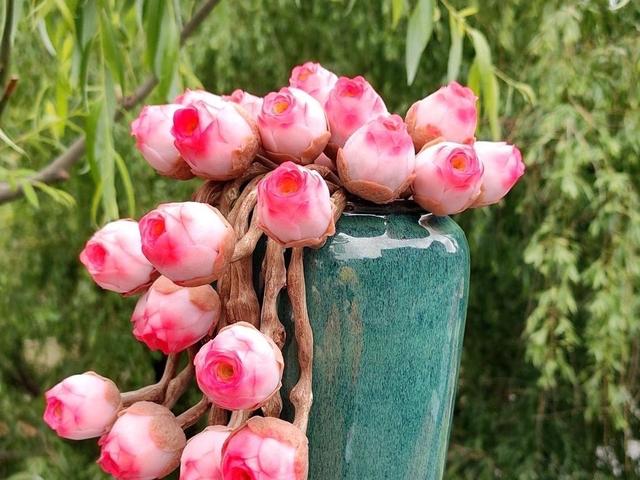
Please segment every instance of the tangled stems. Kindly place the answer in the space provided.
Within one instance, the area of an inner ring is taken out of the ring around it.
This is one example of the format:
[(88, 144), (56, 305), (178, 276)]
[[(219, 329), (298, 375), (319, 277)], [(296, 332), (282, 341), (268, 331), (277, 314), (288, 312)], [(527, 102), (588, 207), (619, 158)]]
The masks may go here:
[(122, 406), (126, 407), (140, 401), (164, 402), (166, 392), (170, 383), (174, 377), (178, 367), (179, 354), (172, 354), (167, 357), (164, 371), (160, 380), (155, 384), (149, 385), (136, 390), (122, 393)]

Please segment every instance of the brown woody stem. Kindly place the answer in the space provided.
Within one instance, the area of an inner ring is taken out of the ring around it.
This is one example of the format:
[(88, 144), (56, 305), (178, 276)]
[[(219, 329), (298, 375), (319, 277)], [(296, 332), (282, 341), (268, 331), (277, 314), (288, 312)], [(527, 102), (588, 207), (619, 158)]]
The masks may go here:
[(292, 253), (288, 271), (288, 293), (292, 307), (300, 373), (299, 380), (290, 392), (290, 399), (293, 405), (295, 412), (293, 424), (299, 428), (302, 432), (306, 433), (309, 415), (313, 399), (312, 386), (313, 340), (313, 333), (308, 316), (304, 275), (303, 254), (303, 248), (297, 247), (292, 249)]
[(251, 412), (247, 410), (240, 410), (238, 411), (233, 411), (229, 420), (228, 427), (235, 430), (241, 426), (249, 419)]
[[(265, 279), (265, 285), (261, 315), (260, 330), (266, 336), (272, 339), (281, 350), (284, 346), (286, 335), (285, 329), (278, 316), (278, 296), (286, 284), (286, 270), (284, 258), (284, 249), (274, 240), (268, 238), (263, 268)], [(280, 392), (278, 390), (267, 402), (262, 408), (262, 410), (265, 416), (279, 417), (282, 409), (282, 400)]]
[(126, 407), (140, 401), (162, 402), (170, 382), (175, 375), (177, 368), (179, 358), (179, 354), (172, 354), (167, 357), (163, 374), (160, 380), (155, 384), (146, 386), (136, 390), (122, 393), (121, 397), (123, 407)]
[(227, 411), (215, 405), (212, 405), (208, 417), (208, 425), (226, 425), (229, 420), (229, 415)]
[(187, 390), (194, 376), (195, 370), (193, 362), (193, 359), (198, 350), (198, 346), (193, 346), (188, 349), (189, 358), (186, 367), (174, 378), (170, 382), (167, 388), (163, 403), (164, 406), (170, 409), (174, 406), (179, 399)]
[(182, 429), (186, 429), (195, 424), (206, 412), (208, 410), (211, 403), (209, 399), (205, 396), (198, 402), (198, 403), (187, 410), (178, 416), (176, 418)]

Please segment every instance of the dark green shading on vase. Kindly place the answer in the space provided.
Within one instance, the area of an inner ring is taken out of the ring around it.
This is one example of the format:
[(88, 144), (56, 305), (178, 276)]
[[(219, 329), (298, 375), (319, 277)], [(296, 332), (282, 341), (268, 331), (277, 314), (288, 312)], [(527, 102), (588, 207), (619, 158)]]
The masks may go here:
[[(351, 213), (343, 215), (337, 227), (337, 232), (321, 250), (305, 250), (305, 268), (308, 308), (314, 334), (314, 400), (308, 432), (310, 443), (310, 480), (407, 480), (440, 479), (443, 472), (452, 417), (467, 305), (469, 270), (468, 246), (463, 231), (450, 218), (415, 214), (373, 214)], [(285, 389), (289, 389), (297, 377), (297, 368), (289, 368), (285, 376)], [(286, 353), (288, 366), (295, 363), (295, 351), (289, 339)]]

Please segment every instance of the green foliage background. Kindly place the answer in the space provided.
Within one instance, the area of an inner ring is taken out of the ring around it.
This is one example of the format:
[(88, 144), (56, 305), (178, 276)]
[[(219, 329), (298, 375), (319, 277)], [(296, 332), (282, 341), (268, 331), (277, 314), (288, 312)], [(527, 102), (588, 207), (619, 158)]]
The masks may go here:
[[(23, 186), (28, 197), (0, 207), (0, 477), (13, 479), (103, 479), (94, 462), (97, 450), (93, 442), (70, 443), (57, 438), (42, 424), (43, 391), (64, 376), (91, 368), (116, 380), (124, 390), (153, 381), (157, 359), (132, 338), (128, 321), (134, 301), (97, 290), (77, 261), (77, 253), (97, 225), (117, 214), (137, 216), (161, 201), (187, 198), (198, 182), (180, 183), (157, 177), (134, 150), (127, 126), (137, 109), (115, 124), (110, 117), (122, 92), (130, 93), (153, 70), (161, 79), (149, 102), (161, 103), (187, 85), (225, 93), (239, 87), (260, 95), (286, 84), (291, 66), (313, 58), (342, 75), (364, 74), (381, 93), (390, 109), (403, 114), (412, 102), (432, 91), (456, 73), (458, 47), (450, 48), (462, 39), (458, 78), (481, 93), (483, 116), (480, 139), (498, 134), (521, 147), (528, 172), (503, 205), (456, 216), (468, 235), (472, 253), (472, 287), (463, 360), (447, 473), (449, 479), (569, 479), (640, 478), (640, 160), (640, 6), (636, 1), (542, 0), (387, 1), (223, 0), (178, 54), (177, 33), (195, 7), (192, 1), (22, 0), (13, 49), (12, 72), (20, 77), (19, 85), (0, 121), (0, 180)], [(83, 130), (90, 134), (89, 153), (58, 191), (28, 188), (28, 174), (44, 166)], [(407, 87), (406, 49), (421, 50), (411, 23), (434, 30), (418, 65), (414, 82)], [(411, 16), (415, 10), (430, 12), (429, 18)]]

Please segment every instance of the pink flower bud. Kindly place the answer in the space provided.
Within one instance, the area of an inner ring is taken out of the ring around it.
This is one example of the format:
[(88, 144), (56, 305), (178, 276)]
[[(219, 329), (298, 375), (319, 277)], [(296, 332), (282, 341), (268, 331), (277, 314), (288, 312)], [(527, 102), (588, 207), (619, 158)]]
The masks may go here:
[(240, 89), (236, 89), (230, 96), (223, 96), (224, 99), (239, 105), (244, 108), (246, 112), (250, 115), (253, 120), (257, 122), (258, 116), (262, 108), (263, 102), (263, 98), (255, 96)]
[(147, 292), (139, 299), (132, 316), (133, 334), (139, 341), (144, 342), (151, 350), (160, 350), (165, 354), (177, 353), (194, 344), (201, 339), (217, 324), (220, 314), (220, 301), (217, 293), (209, 284), (196, 287), (181, 287), (175, 284), (165, 277), (160, 277), (155, 281)]
[(206, 91), (202, 89), (190, 90), (192, 89), (186, 89), (183, 93), (175, 98), (173, 103), (185, 106), (187, 106), (197, 102), (204, 102), (207, 104), (215, 106), (224, 104), (224, 99), (220, 96)]
[(284, 365), (282, 354), (274, 342), (251, 325), (245, 322), (238, 322), (222, 329), (213, 340), (206, 343), (195, 356), (194, 363), (197, 382), (200, 388), (216, 405), (229, 410), (255, 409), (262, 405), (280, 388)]
[(307, 480), (308, 472), (308, 441), (305, 435), (295, 426), (285, 421), (272, 417), (251, 417), (244, 426), (233, 432), (224, 445), (222, 455), (222, 471), (224, 480)]
[(174, 138), (171, 132), (173, 124), (173, 113), (182, 106), (174, 104), (166, 105), (149, 105), (144, 107), (138, 117), (131, 123), (131, 133), (136, 139), (136, 146), (148, 163), (159, 173), (165, 176), (183, 180), (189, 179), (193, 177), (190, 167), (184, 162), (174, 144)]
[(267, 235), (285, 247), (302, 246), (319, 246), (323, 244), (327, 236), (333, 235), (335, 231), (330, 194), (327, 186), (320, 174), (287, 161), (266, 176), (258, 185), (257, 205), (258, 225)]
[(98, 463), (102, 470), (120, 480), (151, 480), (165, 477), (177, 467), (180, 461), (180, 456), (186, 442), (185, 436), (173, 413), (163, 406), (151, 402), (143, 401), (134, 404), (122, 412), (109, 432), (98, 441), (101, 451)]
[(479, 207), (495, 204), (508, 193), (525, 171), (525, 166), (522, 160), (521, 154), (517, 147), (508, 144), (504, 142), (489, 142), (481, 141), (474, 143), (473, 147), (480, 161), (484, 167), (484, 171), (482, 182), (481, 193), (472, 206)]
[(222, 472), (220, 465), (223, 445), (231, 433), (231, 429), (223, 426), (209, 426), (189, 440), (182, 454), (180, 469), (180, 480), (223, 480)]
[(321, 104), (307, 93), (299, 89), (284, 87), (278, 92), (271, 92), (266, 96), (260, 113), (258, 117), (258, 125), (264, 149), (270, 157), (279, 162), (288, 161), (304, 164), (309, 164), (323, 151), (330, 137), (326, 116)]
[(434, 93), (414, 103), (407, 112), (406, 119), (408, 130), (413, 139), (415, 147), (418, 151), (426, 144), (437, 138), (448, 141), (463, 143), (473, 143), (477, 121), (476, 97), (471, 89), (462, 86), (456, 82), (452, 82), (448, 86), (444, 86)]
[(46, 406), (43, 418), (49, 427), (56, 431), (59, 436), (67, 439), (80, 440), (99, 436), (105, 433), (113, 423), (121, 404), (121, 397), (117, 386), (109, 379), (92, 372), (70, 376), (53, 387), (45, 393)]
[(142, 252), (157, 269), (160, 273), (179, 285), (192, 287), (207, 284), (215, 280), (224, 272), (232, 256), (235, 245), (235, 234), (231, 226), (220, 212), (208, 204), (192, 202), (162, 204), (144, 216), (139, 222), (140, 234), (142, 238)]
[(345, 77), (340, 77), (328, 97), (325, 107), (330, 126), (331, 134), (330, 142), (342, 147), (352, 133), (366, 123), (380, 115), (387, 114), (388, 112), (383, 100), (368, 82), (361, 75), (352, 79)]
[(388, 203), (399, 197), (410, 185), (414, 177), (415, 161), (415, 153), (412, 140), (401, 117), (397, 115), (385, 115), (378, 117), (362, 126), (351, 135), (343, 147), (338, 151), (337, 164), (340, 176), (349, 191), (365, 199), (378, 203)]
[(423, 149), (416, 157), (416, 175), (413, 185), (414, 199), (419, 205), (437, 215), (443, 216), (458, 213), (470, 207), (479, 194), (483, 172), (483, 168), (473, 148), (468, 145), (449, 142), (443, 142)]
[(121, 219), (107, 224), (89, 239), (80, 255), (80, 260), (87, 269), (94, 281), (102, 288), (124, 294), (133, 294), (145, 289), (157, 277), (157, 273), (142, 253), (140, 235), (137, 221)]
[(222, 101), (214, 105), (208, 104), (202, 101), (197, 101), (174, 112), (172, 134), (175, 138), (175, 146), (197, 176), (214, 180), (228, 180), (236, 177), (243, 173), (252, 161), (259, 149), (259, 135), (255, 123), (250, 117), (248, 113), (233, 103)]
[(332, 72), (326, 69), (319, 63), (307, 62), (302, 65), (297, 66), (293, 68), (289, 81), (289, 85), (304, 91), (316, 99), (321, 105), (325, 104), (330, 92), (336, 84), (338, 77)]

